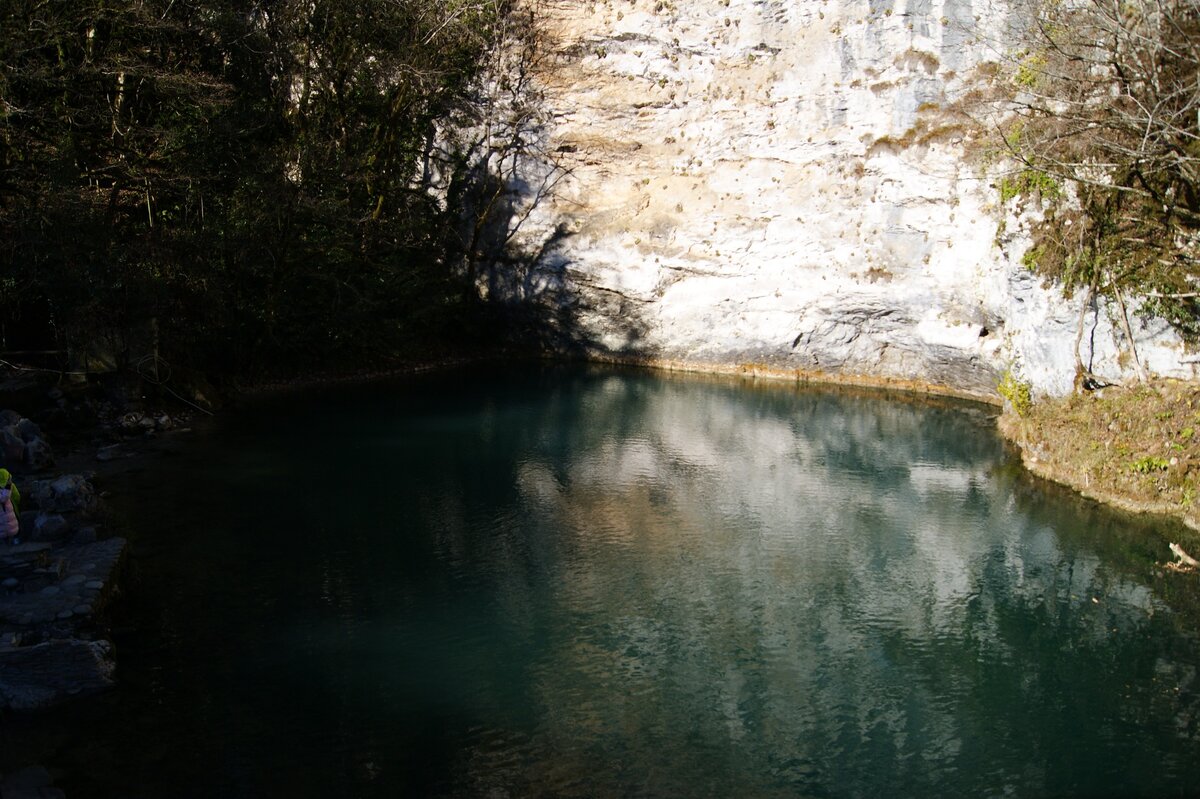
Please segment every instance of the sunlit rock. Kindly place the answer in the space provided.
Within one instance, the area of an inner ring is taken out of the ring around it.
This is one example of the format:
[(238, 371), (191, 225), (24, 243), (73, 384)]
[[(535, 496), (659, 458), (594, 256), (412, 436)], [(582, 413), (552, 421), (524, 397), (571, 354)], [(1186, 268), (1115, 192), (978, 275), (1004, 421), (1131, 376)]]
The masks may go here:
[[(779, 369), (915, 381), (993, 397), (999, 376), (1011, 369), (1040, 392), (1066, 393), (1074, 377), (1073, 349), (1082, 299), (1045, 287), (1019, 261), (1029, 242), (1018, 219), (999, 225), (1004, 212), (991, 179), (967, 152), (971, 142), (948, 107), (973, 83), (979, 63), (1005, 59), (1014, 11), (1008, 3), (953, 0), (733, 0), (572, 2), (544, 2), (540, 19), (552, 52), (536, 74), (544, 120), (539, 151), (548, 155), (527, 165), (532, 178), (516, 190), (531, 195), (551, 168), (563, 177), (521, 225), (513, 242), (525, 258), (520, 279), (480, 278), (491, 293), (552, 308), (565, 340), (596, 353), (728, 366), (751, 363)], [(1110, 311), (1102, 305), (1087, 314), (1082, 358), (1093, 371), (1114, 380), (1132, 373), (1128, 347)], [(1190, 377), (1179, 342), (1165, 325), (1134, 319), (1140, 355), (1153, 371)]]

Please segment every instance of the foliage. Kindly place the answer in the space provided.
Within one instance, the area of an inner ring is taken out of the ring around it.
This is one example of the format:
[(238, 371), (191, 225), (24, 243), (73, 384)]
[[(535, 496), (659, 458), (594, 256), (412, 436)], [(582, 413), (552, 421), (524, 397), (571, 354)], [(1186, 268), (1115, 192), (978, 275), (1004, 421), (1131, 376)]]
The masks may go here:
[(473, 104), (476, 78), (501, 41), (510, 12), (503, 0), (319, 0), (237, 3), (226, 0), (87, 0), (71, 3), (0, 0), (0, 249), (0, 318), (8, 346), (78, 347), (110, 330), (128, 343), (129, 332), (153, 319), (165, 355), (207, 369), (248, 371), (270, 367), (293, 368), (333, 354), (383, 355), (415, 336), (431, 336), (458, 325), (462, 275), (446, 267), (444, 231), (458, 223), (458, 209), (447, 208), (434, 186), (450, 155), (434, 147), (436, 127), (453, 112)]
[(1164, 458), (1155, 456), (1147, 456), (1133, 462), (1130, 466), (1131, 470), (1138, 473), (1149, 473), (1157, 471), (1164, 471), (1170, 468), (1170, 462)]
[(1021, 418), (1028, 415), (1033, 406), (1032, 396), (1030, 383), (1019, 379), (1011, 368), (1006, 370), (997, 388), (998, 392)]
[(1033, 89), (1037, 85), (1046, 65), (1046, 58), (1042, 53), (1024, 54), (1019, 61), (1013, 80), (1018, 87), (1025, 89)]
[(1031, 271), (1038, 271), (1038, 260), (1041, 254), (1041, 250), (1036, 246), (1031, 246), (1023, 254), (1021, 260), (1022, 265)]
[(966, 104), (973, 115), (983, 111), (998, 147), (1016, 163), (1016, 172), (1000, 181), (1001, 200), (1036, 196), (1043, 211), (1033, 228), (1037, 269), (1071, 289), (1079, 287), (1120, 299), (1123, 292), (1153, 299), (1142, 308), (1168, 319), (1189, 337), (1200, 333), (1195, 295), (1200, 274), (1200, 31), (1200, 5), (1194, 0), (1082, 0), (1068, 3), (1040, 0), (1027, 27), (1017, 32), (1008, 74), (987, 74), (993, 91), (974, 93)]
[(1002, 203), (1007, 203), (1016, 197), (1035, 194), (1040, 198), (1047, 201), (1054, 201), (1062, 198), (1062, 191), (1058, 180), (1047, 173), (1031, 169), (1020, 170), (1015, 176), (1006, 176), (1001, 179), (999, 186), (1000, 199)]

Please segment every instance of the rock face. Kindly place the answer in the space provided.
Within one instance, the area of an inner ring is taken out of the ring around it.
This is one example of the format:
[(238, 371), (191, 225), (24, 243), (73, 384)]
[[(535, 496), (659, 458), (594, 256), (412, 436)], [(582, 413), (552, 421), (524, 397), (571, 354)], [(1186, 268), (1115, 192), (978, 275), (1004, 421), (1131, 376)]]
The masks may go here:
[[(494, 298), (548, 307), (566, 337), (593, 352), (727, 366), (749, 363), (808, 372), (912, 380), (993, 397), (998, 376), (1010, 367), (1042, 393), (1064, 393), (1073, 383), (1073, 342), (1082, 300), (1045, 287), (1019, 264), (1026, 242), (1015, 219), (998, 235), (1005, 210), (987, 177), (965, 157), (964, 131), (945, 109), (976, 77), (978, 64), (1004, 56), (1003, 33), (1015, 20), (1008, 3), (983, 0), (551, 0), (539, 6), (553, 54), (536, 73), (545, 119), (541, 147), (557, 163), (559, 182), (523, 223), (513, 241), (522, 256), (481, 279)], [(1109, 308), (1089, 309), (1082, 355), (1095, 372), (1114, 380), (1129, 374), (1128, 348)], [(1180, 343), (1165, 325), (1133, 318), (1140, 354), (1153, 372), (1192, 377)], [(526, 202), (552, 171), (546, 160), (528, 165), (530, 179), (516, 188)]]

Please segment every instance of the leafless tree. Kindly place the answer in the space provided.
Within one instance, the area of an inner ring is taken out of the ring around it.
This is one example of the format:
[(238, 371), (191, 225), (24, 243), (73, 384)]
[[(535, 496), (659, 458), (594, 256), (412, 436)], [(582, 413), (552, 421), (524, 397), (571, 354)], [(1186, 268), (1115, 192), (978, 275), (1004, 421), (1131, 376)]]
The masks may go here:
[[(1008, 48), (1005, 68), (991, 72), (991, 93), (983, 95), (1000, 148), (1018, 167), (1000, 182), (1001, 199), (1036, 197), (1043, 213), (1033, 227), (1034, 243), (1024, 260), (1031, 268), (1060, 280), (1067, 289), (1085, 288), (1085, 306), (1099, 295), (1115, 301), (1136, 362), (1126, 296), (1139, 296), (1141, 309), (1169, 319), (1186, 337), (1200, 337), (1200, 125), (1200, 0), (1038, 0), (1015, 48)], [(1085, 372), (1076, 345), (1076, 364), (1081, 378)]]
[(485, 271), (512, 257), (511, 246), (529, 218), (570, 173), (559, 153), (549, 150), (546, 120), (537, 79), (548, 55), (537, 0), (528, 0), (514, 5), (505, 17), (487, 66), (480, 76), (476, 101), (453, 121), (454, 131), (447, 131), (441, 157), (449, 175), (449, 206), (462, 214), (450, 248), (466, 278), (465, 289), (473, 301), (477, 296), (478, 282)]

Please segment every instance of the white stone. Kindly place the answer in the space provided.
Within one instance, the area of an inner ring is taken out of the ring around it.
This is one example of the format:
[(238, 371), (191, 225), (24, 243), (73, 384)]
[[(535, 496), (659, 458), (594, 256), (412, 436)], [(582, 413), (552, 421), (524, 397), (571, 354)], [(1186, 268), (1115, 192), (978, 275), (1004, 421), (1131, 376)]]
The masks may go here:
[[(1006, 2), (871, 0), (679, 0), (661, 5), (649, 0), (552, 1), (542, 3), (542, 22), (555, 54), (539, 72), (547, 152), (559, 152), (570, 174), (525, 223), (513, 243), (526, 254), (542, 253), (528, 280), (529, 295), (575, 311), (574, 331), (593, 352), (726, 365), (753, 362), (779, 367), (922, 381), (991, 397), (1000, 374), (1011, 368), (1041, 393), (1061, 394), (1072, 388), (1076, 323), (1082, 299), (1042, 285), (1019, 264), (1027, 239), (1014, 219), (998, 244), (998, 193), (964, 156), (962, 132), (944, 109), (968, 84), (974, 65), (1000, 56), (999, 36), (1012, 12)], [(1082, 354), (1095, 373), (1114, 381), (1132, 374), (1123, 336), (1106, 307), (1090, 315)], [(1195, 366), (1181, 362), (1182, 345), (1165, 325), (1133, 319), (1143, 360), (1157, 373), (1192, 378)], [(547, 250), (555, 229), (568, 234)]]

